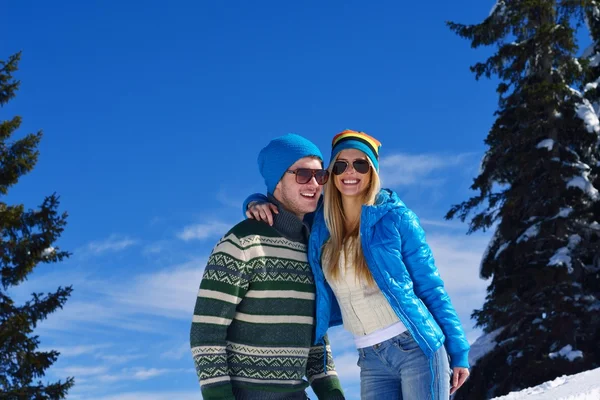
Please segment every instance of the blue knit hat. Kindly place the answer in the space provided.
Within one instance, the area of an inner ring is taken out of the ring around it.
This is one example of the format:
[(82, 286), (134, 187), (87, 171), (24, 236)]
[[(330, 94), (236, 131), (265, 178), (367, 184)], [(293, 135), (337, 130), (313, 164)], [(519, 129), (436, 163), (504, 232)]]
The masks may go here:
[(265, 147), (260, 152), (258, 156), (258, 164), (259, 170), (265, 181), (268, 193), (273, 194), (276, 186), (290, 166), (300, 159), (305, 157), (314, 156), (318, 157), (322, 163), (323, 157), (320, 151), (316, 145), (307, 139), (297, 134), (287, 134), (274, 139)]
[(376, 171), (379, 171), (379, 152), (381, 144), (377, 139), (363, 132), (348, 130), (344, 130), (335, 136), (332, 141), (332, 145), (331, 162), (334, 162), (338, 153), (346, 149), (356, 149), (362, 151), (370, 160)]

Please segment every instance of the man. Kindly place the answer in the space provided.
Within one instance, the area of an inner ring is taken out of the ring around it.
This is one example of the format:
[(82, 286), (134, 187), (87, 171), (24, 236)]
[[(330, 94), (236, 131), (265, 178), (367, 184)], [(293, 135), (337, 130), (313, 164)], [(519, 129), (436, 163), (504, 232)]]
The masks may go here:
[(306, 399), (305, 389), (310, 384), (319, 399), (336, 400), (344, 398), (327, 342), (313, 347), (315, 316), (315, 288), (313, 276), (307, 260), (307, 242), (309, 231), (302, 221), (305, 214), (315, 211), (324, 184), (330, 175), (322, 166), (323, 156), (313, 143), (298, 135), (289, 134), (273, 140), (261, 151), (258, 158), (259, 170), (265, 181), (270, 201), (279, 207), (279, 213), (273, 216), (273, 226), (249, 218), (236, 225), (219, 241), (208, 260), (196, 302), (190, 337), (193, 356), (204, 399), (285, 400)]

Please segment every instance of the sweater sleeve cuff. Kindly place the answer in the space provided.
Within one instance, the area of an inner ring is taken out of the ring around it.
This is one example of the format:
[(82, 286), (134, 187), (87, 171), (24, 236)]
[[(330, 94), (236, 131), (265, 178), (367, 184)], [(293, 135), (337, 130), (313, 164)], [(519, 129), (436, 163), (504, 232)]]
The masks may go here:
[(315, 380), (311, 385), (312, 388), (319, 400), (343, 400), (345, 399), (341, 385), (337, 376), (328, 376), (328, 377)]

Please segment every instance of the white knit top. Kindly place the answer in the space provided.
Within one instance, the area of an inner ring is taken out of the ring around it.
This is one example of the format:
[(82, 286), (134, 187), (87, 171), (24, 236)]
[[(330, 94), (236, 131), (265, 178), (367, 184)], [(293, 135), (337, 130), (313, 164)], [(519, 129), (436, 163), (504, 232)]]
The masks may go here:
[(361, 348), (379, 343), (404, 332), (406, 328), (391, 307), (380, 289), (376, 286), (370, 286), (356, 278), (355, 265), (352, 252), (344, 251), (352, 245), (354, 241), (350, 241), (340, 255), (339, 261), (340, 273), (337, 280), (331, 279), (328, 257), (325, 253), (322, 262), (325, 276), (338, 301), (342, 314), (344, 328), (354, 335), (357, 347)]

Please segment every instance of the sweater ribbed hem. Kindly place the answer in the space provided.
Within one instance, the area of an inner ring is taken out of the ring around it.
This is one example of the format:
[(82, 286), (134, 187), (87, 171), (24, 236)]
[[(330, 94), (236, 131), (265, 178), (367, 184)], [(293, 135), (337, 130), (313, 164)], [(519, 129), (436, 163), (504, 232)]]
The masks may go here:
[(246, 389), (238, 387), (234, 387), (233, 392), (236, 400), (304, 400), (308, 399), (308, 398), (304, 390), (296, 392), (271, 392), (251, 390)]

